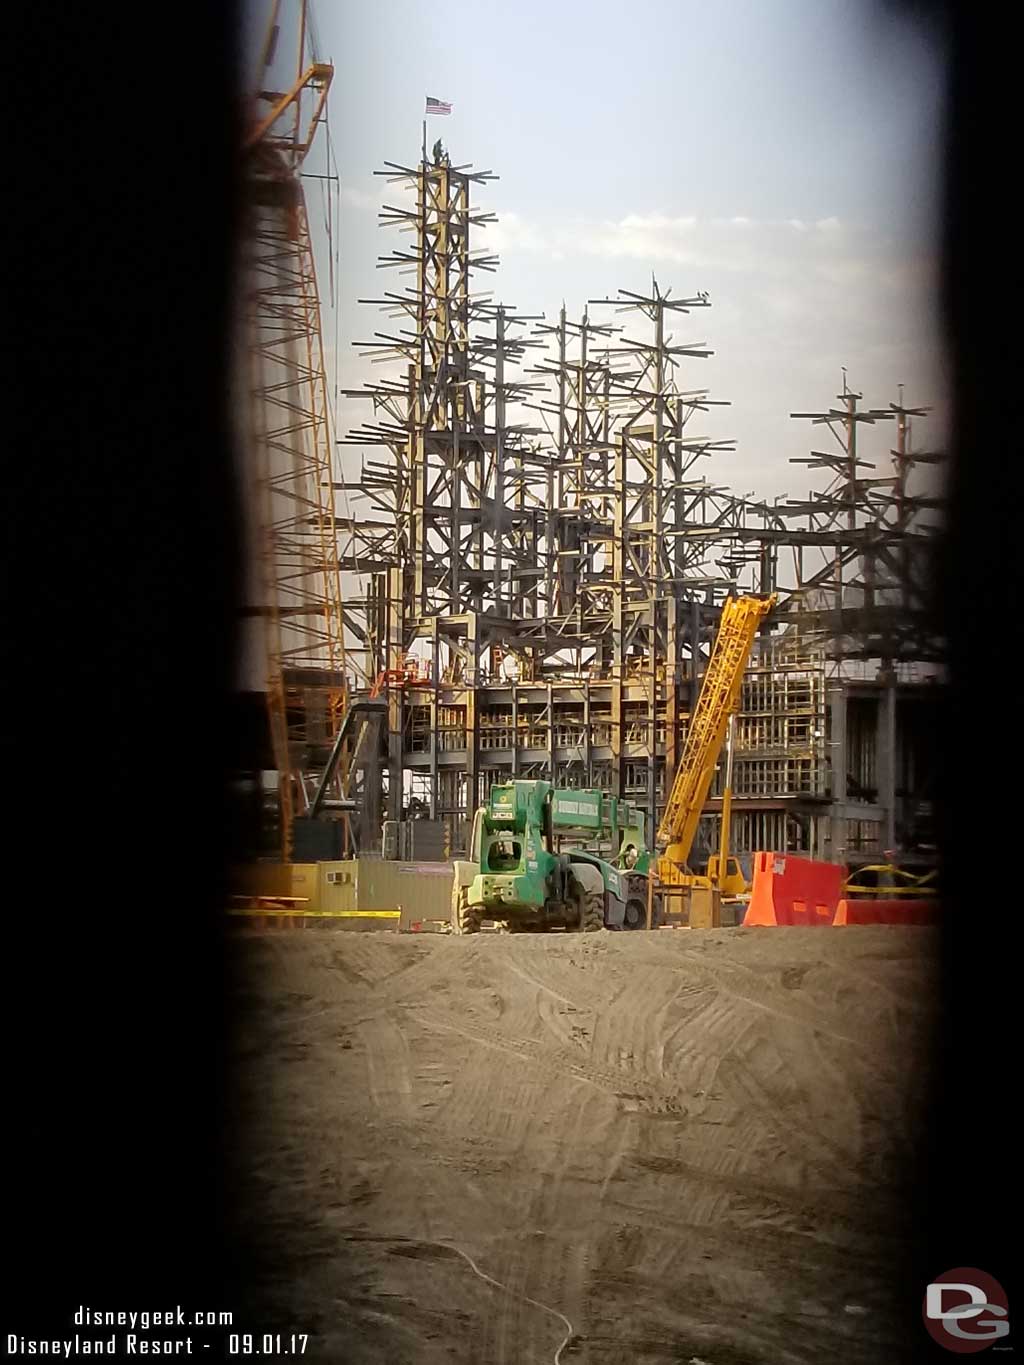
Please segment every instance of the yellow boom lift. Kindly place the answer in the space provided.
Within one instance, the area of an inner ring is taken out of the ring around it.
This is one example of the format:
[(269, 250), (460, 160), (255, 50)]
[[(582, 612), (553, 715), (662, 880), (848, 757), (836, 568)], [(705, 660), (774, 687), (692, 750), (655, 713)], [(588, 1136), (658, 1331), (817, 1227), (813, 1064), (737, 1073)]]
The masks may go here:
[[(746, 889), (737, 860), (729, 858), (732, 769), (732, 724), (739, 705), (742, 681), (759, 627), (777, 600), (774, 595), (767, 598), (743, 596), (726, 600), (717, 635), (696, 706), (693, 710), (683, 752), (656, 838), (658, 853), (657, 878), (665, 886), (714, 887), (729, 895)], [(708, 795), (727, 730), (729, 738), (719, 853), (709, 859), (707, 877), (693, 874), (688, 861), (705, 801)]]

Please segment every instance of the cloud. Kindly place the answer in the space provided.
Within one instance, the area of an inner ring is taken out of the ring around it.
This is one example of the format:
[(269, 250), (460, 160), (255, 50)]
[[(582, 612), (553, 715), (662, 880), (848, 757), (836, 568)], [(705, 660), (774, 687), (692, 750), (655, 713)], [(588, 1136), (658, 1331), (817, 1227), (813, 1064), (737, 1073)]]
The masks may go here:
[(487, 251), (510, 252), (540, 252), (551, 253), (556, 249), (545, 234), (537, 225), (530, 223), (515, 212), (502, 211), (496, 223), (489, 225), (484, 231), (483, 238)]
[(657, 231), (686, 232), (696, 226), (698, 219), (694, 216), (669, 217), (661, 215), (646, 215), (630, 214), (612, 226), (623, 231)]
[(840, 219), (834, 216), (809, 222), (799, 219), (757, 219), (744, 215), (703, 220), (694, 215), (631, 212), (616, 220), (581, 219), (544, 223), (515, 212), (502, 212), (498, 222), (486, 230), (486, 249), (508, 254), (535, 253), (556, 261), (581, 255), (607, 259), (627, 259), (731, 270), (759, 267), (771, 275), (775, 256), (791, 256), (796, 240), (804, 243), (800, 250), (837, 249), (848, 236)]
[(695, 219), (668, 219), (655, 216), (647, 219), (632, 215), (619, 221), (596, 224), (582, 224), (573, 234), (567, 245), (575, 251), (603, 258), (628, 258), (646, 261), (670, 261), (678, 263), (693, 263), (694, 254), (686, 239), (695, 225)]
[[(896, 382), (905, 381), (913, 401), (936, 402), (941, 394), (941, 371), (935, 338), (935, 257), (931, 242), (902, 240), (888, 223), (872, 225), (824, 213), (818, 218), (754, 217), (743, 212), (719, 217), (632, 208), (613, 217), (543, 215), (499, 209), (498, 222), (473, 234), (473, 248), (496, 252), (503, 262), (494, 287), (508, 287), (529, 313), (546, 313), (549, 326), (564, 298), (571, 318), (584, 300), (619, 280), (639, 290), (653, 268), (662, 286), (676, 286), (683, 294), (707, 288), (714, 306), (700, 330), (715, 355), (707, 362), (683, 363), (683, 387), (709, 387), (715, 397), (731, 400), (732, 407), (708, 414), (701, 425), (709, 436), (738, 437), (741, 455), (720, 459), (723, 480), (756, 480), (772, 493), (801, 488), (786, 460), (809, 449), (807, 433), (790, 420), (788, 412), (828, 401), (839, 383), (839, 364), (849, 365), (852, 380), (874, 405), (894, 396)], [(530, 364), (552, 352), (553, 338), (546, 333), (541, 350), (530, 353)], [(928, 427), (928, 440), (941, 445), (941, 420)], [(522, 416), (531, 425), (543, 425), (545, 418), (532, 411)], [(627, 334), (644, 336), (642, 322), (632, 319)], [(877, 448), (884, 463), (887, 436)], [(681, 321), (681, 342), (692, 339)]]

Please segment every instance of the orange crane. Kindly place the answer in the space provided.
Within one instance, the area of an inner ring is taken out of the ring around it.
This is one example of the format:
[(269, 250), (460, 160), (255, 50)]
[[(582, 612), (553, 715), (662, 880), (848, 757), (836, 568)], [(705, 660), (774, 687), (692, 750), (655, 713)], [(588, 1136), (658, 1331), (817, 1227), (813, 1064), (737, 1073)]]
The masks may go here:
[(334, 68), (313, 55), (307, 0), (300, 0), (295, 33), (282, 35), (280, 0), (273, 1), (243, 136), (246, 336), (249, 364), (250, 428), (244, 475), (254, 566), (260, 568), (246, 615), (259, 620), (263, 671), (278, 792), (281, 855), (286, 862), (292, 857), (294, 820), (309, 811), (309, 792), (323, 766), (323, 749), (339, 733), (347, 703), (343, 600), (334, 505), (333, 451), (316, 269), (302, 177), (304, 164), (323, 123)]
[(732, 744), (729, 749), (729, 768), (723, 802), (721, 847), (717, 858), (710, 859), (707, 878), (692, 874), (688, 861), (700, 819), (727, 731), (739, 706), (741, 685), (757, 631), (777, 599), (774, 595), (767, 598), (744, 596), (728, 599), (723, 607), (720, 625), (696, 706), (693, 710), (684, 748), (656, 837), (658, 851), (657, 872), (659, 880), (666, 886), (715, 886), (729, 890), (728, 861)]

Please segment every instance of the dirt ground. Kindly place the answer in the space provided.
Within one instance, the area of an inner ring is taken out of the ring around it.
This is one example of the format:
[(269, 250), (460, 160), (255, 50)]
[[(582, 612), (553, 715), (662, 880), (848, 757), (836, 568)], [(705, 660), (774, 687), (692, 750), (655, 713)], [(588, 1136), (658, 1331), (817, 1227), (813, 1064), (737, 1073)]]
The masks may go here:
[(901, 1253), (901, 1176), (912, 1153), (937, 945), (930, 929), (864, 928), (451, 937), (322, 931), (242, 932), (231, 943), (239, 968), (238, 1104), (250, 1138), (234, 1162), (251, 1301), (264, 1316), (251, 1329), (309, 1332), (308, 1358), (339, 1362), (472, 1362), (482, 1365), (783, 1362), (890, 1360), (915, 1308), (891, 1273)]

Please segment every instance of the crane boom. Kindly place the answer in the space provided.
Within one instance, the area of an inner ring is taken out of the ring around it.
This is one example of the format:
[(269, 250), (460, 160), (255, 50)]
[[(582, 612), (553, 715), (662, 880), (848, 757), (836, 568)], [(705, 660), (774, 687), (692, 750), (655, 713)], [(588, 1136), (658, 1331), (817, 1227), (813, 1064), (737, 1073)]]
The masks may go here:
[(682, 755), (657, 835), (657, 846), (665, 851), (658, 870), (663, 880), (677, 880), (684, 874), (703, 807), (707, 797), (730, 717), (738, 707), (742, 681), (757, 630), (777, 599), (774, 595), (768, 598), (745, 596), (728, 599), (723, 606), (719, 628), (699, 697), (693, 712)]
[[(308, 786), (320, 777), (323, 741), (332, 742), (343, 724), (348, 700), (345, 612), (334, 501), (335, 459), (313, 236), (303, 186), (303, 166), (321, 126), (325, 126), (334, 67), (314, 57), (308, 0), (293, 6), (297, 32), (276, 61), (282, 6), (274, 0), (249, 98), (244, 130), (244, 288), (240, 288), (248, 336), (250, 423), (242, 472), (248, 496), (245, 511), (254, 554), (247, 588), (254, 639), (263, 649), (263, 677), (250, 683), (266, 690), (274, 765), (277, 770), (281, 857), (293, 858), (295, 820), (309, 808)], [(348, 751), (340, 755), (342, 777), (348, 766)]]

